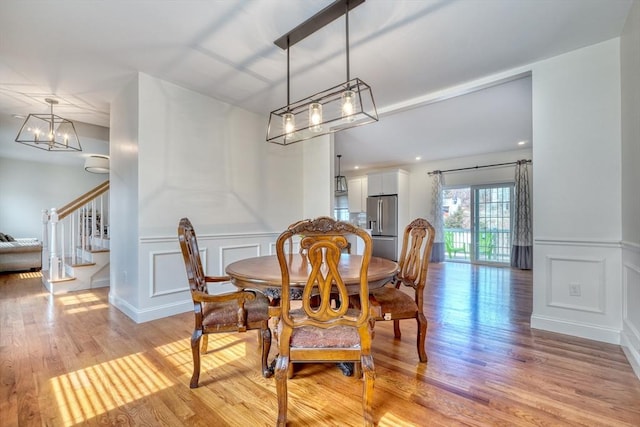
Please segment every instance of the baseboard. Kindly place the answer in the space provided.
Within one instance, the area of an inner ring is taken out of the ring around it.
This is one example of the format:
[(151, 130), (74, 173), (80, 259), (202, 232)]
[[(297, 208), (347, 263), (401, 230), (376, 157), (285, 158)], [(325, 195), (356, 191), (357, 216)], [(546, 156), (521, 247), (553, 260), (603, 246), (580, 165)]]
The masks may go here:
[(626, 324), (621, 334), (621, 344), (624, 352), (637, 377), (640, 379), (640, 333), (628, 324)]
[(192, 311), (193, 309), (193, 303), (191, 299), (161, 306), (157, 306), (147, 309), (140, 309), (133, 306), (126, 301), (116, 296), (111, 292), (109, 294), (109, 302), (129, 317), (136, 323), (142, 323), (182, 313)]
[(616, 329), (606, 328), (596, 325), (586, 324), (554, 318), (536, 315), (531, 315), (531, 328), (565, 334), (612, 344), (620, 345), (621, 339), (621, 331)]
[(109, 287), (110, 285), (110, 278), (106, 277), (107, 278), (93, 280), (91, 283), (91, 289), (96, 288)]

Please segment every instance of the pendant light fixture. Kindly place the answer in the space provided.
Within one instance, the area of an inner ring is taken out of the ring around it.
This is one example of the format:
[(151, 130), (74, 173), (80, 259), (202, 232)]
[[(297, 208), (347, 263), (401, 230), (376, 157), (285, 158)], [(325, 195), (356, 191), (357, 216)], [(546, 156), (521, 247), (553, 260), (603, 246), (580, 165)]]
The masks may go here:
[(341, 175), (340, 162), (342, 155), (337, 155), (338, 161), (338, 173), (336, 177), (335, 178), (335, 194), (338, 195), (347, 194), (348, 190), (346, 177)]
[[(282, 145), (286, 145), (353, 127), (378, 121), (377, 111), (370, 86), (358, 78), (351, 79), (350, 74), (349, 41), (349, 11), (366, 0), (338, 0), (327, 7), (274, 42), (279, 47), (287, 50), (287, 105), (271, 112), (268, 127), (266, 141)], [(346, 29), (346, 67), (347, 81), (343, 83), (293, 103), (290, 102), (290, 47), (343, 15), (345, 15)]]
[(50, 106), (50, 114), (29, 114), (16, 137), (15, 141), (22, 144), (48, 151), (83, 151), (74, 125), (70, 120), (68, 120), (53, 114), (53, 106), (58, 104), (58, 101), (47, 97), (45, 100)]

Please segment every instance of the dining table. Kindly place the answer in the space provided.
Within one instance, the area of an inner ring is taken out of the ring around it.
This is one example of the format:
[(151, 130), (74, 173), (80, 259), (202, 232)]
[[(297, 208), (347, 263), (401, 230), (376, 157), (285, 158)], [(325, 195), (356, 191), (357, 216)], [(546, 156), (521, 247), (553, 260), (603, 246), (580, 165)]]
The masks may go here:
[[(276, 255), (268, 255), (239, 260), (228, 265), (225, 270), (234, 285), (240, 289), (255, 290), (263, 293), (270, 298), (272, 305), (279, 305), (282, 276), (279, 263)], [(304, 254), (291, 253), (286, 255), (290, 277), (290, 293), (291, 299), (300, 299), (311, 268)], [(379, 288), (393, 279), (398, 271), (398, 264), (391, 260), (379, 257), (371, 257), (367, 273), (369, 289)], [(341, 254), (338, 270), (349, 294), (358, 294), (360, 285), (360, 268), (362, 260), (362, 255)], [(346, 377), (353, 375), (354, 368), (352, 363), (337, 363), (338, 367)]]
[[(230, 277), (233, 284), (240, 289), (248, 289), (260, 291), (273, 298), (278, 296), (282, 278), (280, 266), (276, 255), (269, 255), (244, 259), (231, 263), (226, 268), (226, 274)], [(374, 289), (382, 286), (393, 278), (398, 270), (398, 264), (394, 261), (379, 257), (371, 257), (367, 274), (369, 289)], [(360, 268), (362, 260), (362, 255), (341, 254), (338, 269), (340, 275), (350, 294), (357, 294), (360, 286)], [(298, 253), (286, 254), (289, 271), (292, 292), (299, 291), (301, 295), (311, 269), (306, 256)]]

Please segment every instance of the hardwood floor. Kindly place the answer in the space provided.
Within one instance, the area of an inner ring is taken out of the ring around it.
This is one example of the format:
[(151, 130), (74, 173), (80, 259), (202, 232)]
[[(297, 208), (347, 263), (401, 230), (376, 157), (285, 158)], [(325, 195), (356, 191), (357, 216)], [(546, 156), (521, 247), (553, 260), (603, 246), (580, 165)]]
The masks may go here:
[[(52, 297), (43, 287), (38, 273), (0, 275), (0, 426), (138, 425), (153, 426), (274, 426), (277, 406), (274, 380), (261, 377), (257, 333), (210, 336), (211, 353), (202, 357), (201, 388), (188, 389), (192, 366), (189, 341), (194, 315), (187, 313), (138, 325), (108, 303), (107, 288)], [(378, 426), (640, 426), (640, 383), (618, 346), (530, 329), (532, 272), (449, 263), (431, 265), (425, 301), (429, 327), (427, 339), (428, 364), (419, 364), (415, 344), (416, 325), (411, 321), (402, 321), (403, 339), (393, 340), (393, 322), (378, 322), (374, 342), (374, 356), (377, 375), (373, 408)], [(342, 375), (333, 365), (303, 365), (289, 383), (289, 425), (294, 426), (361, 426), (361, 381)]]

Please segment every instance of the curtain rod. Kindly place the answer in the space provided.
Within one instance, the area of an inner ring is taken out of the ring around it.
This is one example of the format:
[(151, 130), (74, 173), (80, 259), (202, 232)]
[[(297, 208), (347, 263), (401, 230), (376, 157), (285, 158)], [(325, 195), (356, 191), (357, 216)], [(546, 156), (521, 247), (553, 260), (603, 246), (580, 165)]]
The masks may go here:
[(428, 175), (431, 175), (440, 173), (460, 171), (468, 170), (485, 168), (502, 166), (513, 165), (523, 162), (527, 163), (531, 163), (533, 161), (530, 159), (524, 159), (518, 161), (503, 163), (479, 166), (461, 168), (445, 170), (437, 170), (429, 172), (428, 171)]

